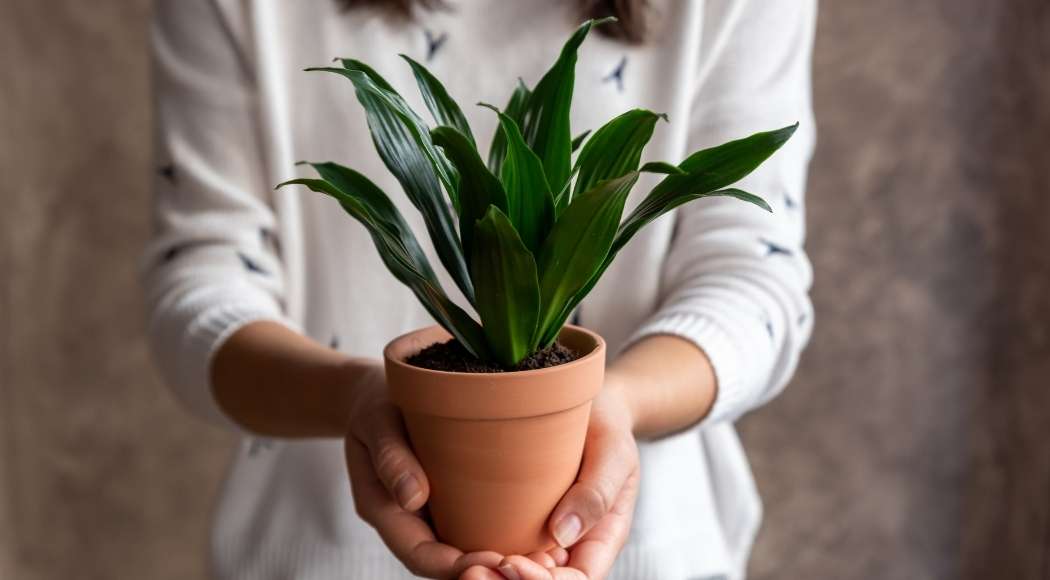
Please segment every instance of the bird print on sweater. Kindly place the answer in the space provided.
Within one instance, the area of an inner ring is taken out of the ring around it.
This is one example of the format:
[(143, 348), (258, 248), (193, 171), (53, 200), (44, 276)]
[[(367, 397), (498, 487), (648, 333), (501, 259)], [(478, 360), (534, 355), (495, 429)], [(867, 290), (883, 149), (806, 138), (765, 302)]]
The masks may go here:
[(615, 82), (618, 92), (623, 92), (624, 88), (624, 74), (627, 62), (627, 57), (623, 56), (617, 65), (607, 76), (602, 79), (603, 82)]
[(434, 58), (436, 54), (442, 47), (448, 38), (448, 33), (442, 33), (437, 35), (429, 29), (425, 29), (424, 33), (427, 45), (426, 58), (426, 62), (431, 62)]

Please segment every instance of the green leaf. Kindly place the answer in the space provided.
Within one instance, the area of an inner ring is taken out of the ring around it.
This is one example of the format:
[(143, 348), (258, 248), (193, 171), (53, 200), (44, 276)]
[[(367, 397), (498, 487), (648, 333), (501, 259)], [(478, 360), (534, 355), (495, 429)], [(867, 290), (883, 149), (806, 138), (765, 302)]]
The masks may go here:
[(724, 187), (744, 178), (771, 156), (791, 138), (799, 126), (798, 122), (780, 129), (756, 133), (748, 137), (728, 142), (721, 145), (698, 151), (686, 158), (679, 166), (688, 173), (693, 174), (699, 172), (718, 174), (705, 183), (719, 183), (718, 188)]
[(612, 244), (628, 193), (638, 177), (637, 171), (603, 182), (576, 197), (560, 217), (544, 243), (538, 260), (540, 276), (541, 312), (538, 333), (540, 347), (548, 345), (556, 336), (564, 319), (558, 320), (566, 304), (593, 276), (600, 267)]
[(508, 207), (507, 197), (498, 178), (488, 170), (475, 148), (465, 136), (453, 127), (442, 126), (432, 130), (431, 135), (435, 143), (443, 149), (460, 174), (459, 187), (460, 208), (459, 221), (460, 237), (464, 255), (470, 256), (472, 252), (474, 230), (476, 222), (484, 216), (491, 204), (506, 212)]
[[(643, 149), (652, 136), (657, 120), (666, 116), (642, 109), (635, 109), (626, 112), (609, 121), (595, 132), (582, 149), (576, 161), (577, 175), (573, 195), (589, 190), (599, 182), (618, 177), (637, 170)], [(572, 200), (564, 195), (556, 201), (559, 207), (565, 207)]]
[[(407, 196), (423, 215), (427, 230), (442, 263), (469, 301), (474, 303), (474, 295), (463, 253), (457, 239), (452, 213), (444, 198), (438, 178), (442, 164), (449, 164), (432, 142), (428, 128), (399, 95), (384, 88), (388, 83), (373, 79), (379, 75), (357, 62), (358, 69), (340, 68), (307, 69), (340, 74), (353, 82), (357, 98), (365, 110), (369, 127), (377, 151), (388, 168), (401, 184)], [(458, 178), (445, 185), (451, 193), (458, 189)], [(450, 164), (446, 170), (451, 177), (452, 171)], [(357, 61), (343, 61), (352, 65)]]
[(591, 130), (587, 130), (573, 138), (571, 145), (571, 152), (575, 153), (584, 142), (587, 137), (591, 132)]
[(552, 191), (560, 191), (569, 178), (571, 162), (570, 110), (574, 86), (577, 51), (593, 25), (609, 21), (605, 19), (599, 21), (589, 20), (583, 23), (567, 41), (556, 61), (539, 82), (528, 99), (521, 128), (526, 141), (543, 162), (545, 172)]
[(494, 110), (499, 117), (502, 133), (507, 143), (506, 155), (502, 167), (501, 178), (508, 200), (508, 214), (512, 223), (531, 252), (537, 253), (555, 221), (554, 200), (545, 176), (541, 161), (525, 142), (516, 122), (509, 116), (490, 105), (482, 103), (481, 105)]
[[(425, 137), (429, 128), (423, 119), (419, 116), (396, 90), (376, 71), (362, 62), (352, 59), (339, 59), (344, 69), (332, 68), (308, 68), (307, 71), (316, 71), (329, 72), (342, 75), (353, 80), (345, 71), (352, 71), (363, 73), (368, 80), (385, 95), (391, 105), (405, 118), (406, 122), (411, 124), (415, 133)], [(432, 164), (454, 205), (458, 203), (454, 196), (455, 187), (457, 176), (449, 162), (440, 153), (427, 138), (421, 138), (420, 145), (425, 155)], [(355, 82), (355, 87), (359, 84)]]
[[(397, 94), (397, 92), (390, 83), (385, 80), (380, 74), (368, 65), (356, 59), (340, 58), (336, 58), (333, 62), (338, 62), (342, 65), (344, 69), (351, 70), (356, 70), (364, 73), (378, 86), (389, 92)], [(313, 69), (305, 69), (309, 71)]]
[[(561, 326), (573, 310), (593, 288), (618, 253), (643, 227), (673, 208), (697, 199), (708, 197), (728, 196), (753, 204), (767, 211), (772, 211), (769, 205), (760, 197), (737, 189), (719, 189), (744, 177), (756, 168), (785, 143), (797, 128), (797, 124), (779, 130), (760, 133), (744, 139), (731, 142), (695, 153), (678, 167), (683, 171), (690, 171), (685, 175), (673, 174), (664, 179), (623, 222), (618, 229), (612, 246), (601, 266), (594, 275), (565, 305), (561, 314), (557, 316), (551, 324)], [(546, 344), (554, 337), (544, 337), (542, 344)]]
[[(625, 245), (637, 231), (666, 212), (689, 201), (707, 196), (738, 181), (749, 174), (781, 147), (797, 129), (798, 123), (778, 130), (758, 133), (751, 136), (699, 151), (691, 155), (678, 166), (687, 175), (669, 175), (661, 181), (624, 221), (617, 235), (613, 253)], [(770, 207), (762, 199), (747, 193), (745, 197), (736, 196), (731, 193), (720, 193), (720, 195), (732, 195), (769, 211)]]
[(667, 162), (660, 161), (646, 162), (638, 171), (641, 172), (665, 174), (674, 175), (688, 175), (685, 171), (679, 167)]
[[(384, 264), (395, 277), (412, 290), (426, 310), (470, 352), (480, 358), (488, 358), (488, 349), (481, 326), (446, 296), (409, 228), (394, 224), (405, 224), (403, 219), (383, 192), (361, 175), (351, 171), (350, 173), (323, 164), (326, 173), (336, 177), (335, 183), (319, 179), (295, 179), (278, 184), (278, 188), (289, 185), (303, 185), (314, 191), (334, 197), (348, 214), (364, 225), (371, 237)], [(386, 203), (378, 201), (379, 197), (386, 199)], [(392, 214), (382, 215), (390, 210)]]
[(399, 55), (409, 63), (427, 107), (433, 116), (437, 124), (454, 127), (468, 139), (472, 146), (477, 147), (470, 127), (461, 109), (442, 84), (425, 66), (405, 55)]
[[(520, 78), (517, 85), (504, 109), (505, 114), (512, 119), (520, 126), (523, 120), (526, 102), (532, 93)], [(507, 143), (505, 134), (501, 128), (497, 128), (491, 143), (488, 161), (489, 168), (495, 174), (499, 174), (506, 154)]]
[(342, 202), (350, 198), (364, 207), (375, 224), (401, 240), (413, 264), (427, 275), (428, 279), (436, 281), (436, 277), (423, 251), (419, 245), (414, 234), (391, 199), (377, 186), (364, 175), (350, 168), (331, 162), (316, 163), (312, 162), (300, 162), (295, 165), (309, 165), (315, 169), (321, 177), (342, 194), (337, 196), (327, 191), (319, 192), (331, 195)]
[(475, 242), (472, 255), (471, 269), (477, 293), (477, 308), (488, 344), (497, 361), (508, 368), (514, 366), (534, 350), (533, 338), (536, 330), (540, 298), (536, 263), (534, 257), (525, 246), (507, 216), (495, 206), (491, 206), (483, 218), (476, 223)]

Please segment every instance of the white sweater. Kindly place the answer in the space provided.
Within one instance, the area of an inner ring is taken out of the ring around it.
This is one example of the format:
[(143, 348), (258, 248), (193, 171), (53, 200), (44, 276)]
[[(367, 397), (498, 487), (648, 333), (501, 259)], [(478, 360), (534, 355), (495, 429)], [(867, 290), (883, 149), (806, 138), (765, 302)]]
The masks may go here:
[[(238, 430), (215, 404), (209, 386), (209, 360), (226, 338), (248, 321), (275, 319), (348, 354), (376, 356), (391, 337), (433, 323), (414, 297), (385, 270), (366, 231), (327, 198), (295, 187), (274, 191), (275, 183), (300, 175), (295, 160), (339, 161), (366, 174), (391, 195), (418, 235), (423, 223), (373, 149), (362, 111), (345, 79), (300, 70), (342, 56), (360, 58), (382, 72), (421, 113), (425, 111), (408, 67), (395, 55), (403, 52), (427, 64), (458, 99), (485, 150), (496, 126), (492, 112), (470, 105), (478, 101), (504, 104), (519, 75), (533, 87), (579, 21), (574, 2), (461, 0), (457, 10), (424, 14), (414, 23), (399, 23), (366, 11), (341, 12), (332, 0), (159, 0), (152, 34), (155, 56), (157, 174), (154, 201), (156, 232), (143, 260), (150, 335), (163, 374), (175, 393), (199, 414)], [(641, 445), (642, 485), (630, 538), (612, 577), (633, 580), (742, 579), (762, 508), (732, 421), (776, 395), (788, 381), (811, 330), (810, 266), (802, 248), (805, 171), (815, 141), (810, 92), (810, 60), (816, 1), (698, 0), (653, 2), (662, 18), (647, 43), (636, 48), (592, 34), (581, 49), (572, 119), (574, 135), (635, 106), (667, 113), (642, 159), (680, 162), (690, 151), (800, 121), (793, 140), (738, 186), (770, 200), (773, 215), (733, 199), (709, 199), (687, 204), (649, 226), (623, 251), (581, 307), (580, 322), (605, 336), (611, 355), (643, 336), (667, 332), (691, 340), (710, 356), (719, 384), (714, 409), (697, 427)], [(212, 547), (213, 574), (219, 579), (389, 579), (410, 577), (353, 509), (340, 440), (265, 440), (245, 433), (215, 513)], [(640, 180), (628, 203), (629, 209), (653, 186), (652, 176)], [(443, 286), (461, 305), (465, 301), (442, 271)], [(432, 264), (440, 264), (424, 235), (420, 236)]]

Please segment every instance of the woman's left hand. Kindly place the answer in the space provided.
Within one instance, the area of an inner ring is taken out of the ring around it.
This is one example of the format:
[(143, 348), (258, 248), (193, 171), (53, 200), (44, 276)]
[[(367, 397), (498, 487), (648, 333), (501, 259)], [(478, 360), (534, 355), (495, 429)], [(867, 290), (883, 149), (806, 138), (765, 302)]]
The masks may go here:
[(581, 469), (576, 482), (568, 491), (553, 512), (549, 522), (550, 530), (560, 546), (567, 549), (567, 554), (558, 550), (534, 555), (505, 557), (498, 567), (500, 573), (479, 566), (469, 569), (461, 576), (462, 580), (600, 580), (606, 577), (628, 536), (637, 495), (640, 475), (637, 445), (632, 432), (633, 422), (630, 408), (621, 392), (608, 386), (594, 401), (586, 439)]

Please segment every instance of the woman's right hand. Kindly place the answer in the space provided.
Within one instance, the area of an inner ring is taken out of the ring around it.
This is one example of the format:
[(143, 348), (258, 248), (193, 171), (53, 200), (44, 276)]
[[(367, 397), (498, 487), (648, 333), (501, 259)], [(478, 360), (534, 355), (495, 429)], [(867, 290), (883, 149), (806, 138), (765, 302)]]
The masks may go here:
[[(345, 438), (345, 452), (355, 508), (360, 517), (375, 528), (388, 548), (413, 574), (430, 578), (456, 578), (468, 568), (472, 568), (471, 577), (481, 569), (496, 570), (504, 556), (492, 551), (467, 553), (438, 541), (420, 511), (428, 500), (429, 488), (427, 477), (409, 445), (400, 412), (388, 399), (383, 366), (377, 361), (363, 366), (356, 360), (353, 367), (353, 387), (355, 392), (351, 400), (349, 430)], [(534, 555), (534, 559), (555, 566), (555, 560), (565, 560), (564, 550), (559, 550), (549, 558), (544, 555)]]

